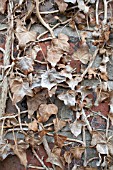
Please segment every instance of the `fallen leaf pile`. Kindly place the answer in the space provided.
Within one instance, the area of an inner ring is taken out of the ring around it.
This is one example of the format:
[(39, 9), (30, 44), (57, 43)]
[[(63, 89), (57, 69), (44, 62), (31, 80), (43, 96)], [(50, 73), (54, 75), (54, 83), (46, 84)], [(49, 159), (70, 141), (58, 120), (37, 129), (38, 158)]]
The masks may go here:
[[(26, 168), (30, 167), (27, 157), (26, 151), (29, 147), (40, 163), (43, 169), (49, 169), (45, 164), (49, 161), (51, 169), (62, 170), (96, 170), (99, 168), (103, 170), (113, 170), (113, 131), (113, 89), (110, 84), (112, 80), (109, 75), (109, 69), (113, 67), (113, 43), (112, 39), (113, 33), (113, 19), (112, 12), (113, 2), (104, 0), (59, 0), (51, 1), (51, 7), (46, 5), (47, 1), (31, 0), (33, 1), (25, 0), (14, 1), (0, 0), (0, 14), (7, 16), (3, 22), (6, 22), (7, 26), (5, 29), (0, 27), (1, 34), (4, 34), (6, 43), (4, 49), (0, 46), (0, 50), (3, 54), (3, 60), (1, 68), (0, 85), (1, 92), (0, 99), (0, 108), (4, 114), (0, 114), (0, 160), (4, 160), (7, 156), (15, 154), (20, 159), (20, 163)], [(47, 154), (46, 163), (44, 159), (39, 156), (35, 151), (39, 145), (43, 147)], [(108, 110), (102, 111), (98, 109), (105, 104)], [(72, 37), (69, 31), (66, 35), (65, 27), (74, 32)], [(40, 28), (47, 31), (40, 34)], [(3, 106), (4, 100), (6, 101), (4, 109)], [(61, 30), (57, 32), (57, 26)], [(98, 119), (96, 123), (94, 122)]]

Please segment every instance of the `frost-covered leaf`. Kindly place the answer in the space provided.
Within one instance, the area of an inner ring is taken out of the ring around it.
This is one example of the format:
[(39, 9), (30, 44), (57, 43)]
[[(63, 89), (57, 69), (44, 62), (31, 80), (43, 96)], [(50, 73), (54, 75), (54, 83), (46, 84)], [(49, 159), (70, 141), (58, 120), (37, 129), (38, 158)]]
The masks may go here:
[(57, 96), (60, 100), (64, 101), (64, 103), (65, 105), (74, 106), (76, 101), (75, 98), (75, 92), (73, 90), (69, 90), (66, 92), (64, 92), (60, 94)]
[(56, 115), (58, 111), (58, 107), (54, 104), (41, 104), (39, 108), (39, 116), (38, 121), (41, 122), (46, 122), (52, 114), (55, 114)]
[(13, 93), (13, 104), (15, 104), (20, 101), (22, 100), (25, 95), (29, 96), (33, 96), (33, 91), (30, 89), (29, 84), (27, 81), (22, 79), (23, 78), (18, 77), (18, 78), (13, 79), (10, 83), (11, 92)]
[(56, 65), (63, 56), (64, 53), (68, 53), (70, 48), (70, 46), (68, 42), (68, 36), (64, 34), (60, 33), (58, 36), (58, 38), (53, 39), (52, 42), (51, 47), (50, 45), (47, 49), (47, 60), (50, 64), (51, 62), (51, 64), (54, 68)]
[(56, 83), (60, 83), (65, 81), (67, 79), (63, 76), (53, 68), (54, 69), (48, 70), (44, 73), (41, 75), (42, 80), (41, 81), (41, 86), (49, 89), (49, 90), (56, 85), (58, 84)]
[(15, 21), (17, 22), (16, 29), (16, 33), (15, 34), (19, 42), (19, 44), (20, 48), (24, 48), (26, 45), (28, 43), (36, 40), (36, 32), (30, 31), (27, 30), (26, 27), (23, 26), (21, 20), (20, 21), (19, 19)]

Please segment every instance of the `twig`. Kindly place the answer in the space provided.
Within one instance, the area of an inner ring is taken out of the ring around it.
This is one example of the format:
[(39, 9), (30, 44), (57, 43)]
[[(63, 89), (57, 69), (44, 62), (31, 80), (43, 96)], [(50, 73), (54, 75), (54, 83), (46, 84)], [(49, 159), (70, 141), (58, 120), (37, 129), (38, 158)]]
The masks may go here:
[(103, 24), (105, 25), (107, 22), (107, 4), (108, 4), (106, 0), (103, 0), (104, 4), (104, 17)]
[(107, 119), (106, 132), (106, 139), (108, 137), (108, 133), (109, 125), (110, 121), (109, 123), (109, 116)]
[(41, 164), (42, 165), (44, 169), (48, 170), (48, 169), (44, 163), (37, 154), (35, 150), (32, 148), (32, 151), (35, 156)]
[(38, 169), (42, 170), (46, 168), (42, 167), (32, 165), (28, 165), (27, 168), (37, 169), (40, 170)]
[(5, 55), (5, 50), (4, 49), (0, 47), (0, 52), (1, 50), (4, 55)]
[(87, 125), (88, 131), (89, 129), (90, 135), (92, 132), (92, 127), (91, 127), (86, 115), (84, 109), (82, 109), (82, 112), (83, 118), (85, 121)]
[[(84, 142), (77, 139), (67, 138), (66, 141), (72, 142), (76, 142), (82, 144), (80, 145), (84, 145)], [(48, 133), (47, 134), (47, 135), (53, 137), (55, 135)]]
[[(20, 114), (21, 116), (20, 109), (17, 105), (16, 103), (15, 105), (16, 108), (18, 112), (17, 116), (18, 114), (18, 119), (20, 126), (20, 128), (23, 132), (21, 120)], [(12, 97), (10, 91), (9, 92), (9, 96), (12, 102)]]
[(44, 15), (49, 14), (58, 13), (59, 11), (60, 10), (55, 10), (53, 11), (48, 11), (40, 12), (40, 14)]
[[(9, 1), (8, 10), (8, 21), (9, 25), (7, 33), (5, 48), (5, 53), (3, 62), (4, 66), (10, 65), (10, 60), (11, 46), (12, 32), (11, 23), (12, 7), (10, 2)], [(2, 85), (0, 100), (0, 117), (5, 113), (6, 103), (7, 98), (8, 86), (8, 78), (5, 78), (4, 83), (3, 87)]]
[(87, 165), (94, 160), (99, 159), (98, 157), (92, 157), (94, 158), (90, 158), (87, 162)]
[(35, 0), (36, 6), (36, 11), (37, 17), (44, 27), (47, 28), (50, 33), (53, 39), (54, 37), (55, 39), (55, 37), (54, 33), (52, 29), (49, 25), (49, 24), (46, 23), (41, 16), (39, 10), (39, 0)]
[(97, 0), (96, 5), (96, 24), (99, 25), (98, 13), (99, 1), (100, 0)]
[[(86, 147), (86, 137), (85, 130), (85, 126), (83, 126), (83, 138), (84, 146)], [(86, 148), (85, 148), (84, 155), (84, 163), (83, 164), (85, 168), (87, 165), (87, 160), (86, 162), (87, 156)]]
[(96, 49), (92, 57), (92, 60), (90, 61), (88, 66), (81, 76), (83, 78), (86, 74), (87, 73), (89, 68), (91, 68), (92, 65), (97, 55), (99, 49)]

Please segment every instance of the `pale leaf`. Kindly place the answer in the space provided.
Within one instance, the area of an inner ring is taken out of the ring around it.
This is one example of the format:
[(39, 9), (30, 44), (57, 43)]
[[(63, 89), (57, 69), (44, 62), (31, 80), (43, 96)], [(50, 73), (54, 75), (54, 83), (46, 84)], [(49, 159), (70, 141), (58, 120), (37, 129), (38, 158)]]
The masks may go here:
[(74, 106), (76, 101), (75, 98), (75, 92), (71, 90), (67, 90), (69, 91), (62, 93), (57, 96), (60, 100), (64, 101), (64, 103), (65, 105)]
[(65, 81), (67, 79), (63, 76), (53, 68), (53, 69), (47, 71), (41, 75), (42, 80), (41, 81), (41, 86), (49, 89), (49, 90), (53, 87), (57, 85), (57, 83), (60, 83)]
[(19, 42), (19, 46), (22, 48), (24, 48), (26, 45), (28, 43), (36, 40), (36, 32), (30, 31), (27, 30), (26, 27), (23, 26), (21, 20), (17, 19), (19, 20), (16, 20), (17, 24), (16, 29), (16, 33), (15, 34)]

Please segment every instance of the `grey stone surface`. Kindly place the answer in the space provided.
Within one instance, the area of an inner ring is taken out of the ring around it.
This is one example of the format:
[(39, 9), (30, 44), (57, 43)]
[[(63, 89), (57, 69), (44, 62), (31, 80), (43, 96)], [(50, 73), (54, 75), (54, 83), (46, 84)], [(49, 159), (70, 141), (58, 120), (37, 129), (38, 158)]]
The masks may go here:
[[(95, 80), (95, 79), (90, 80), (86, 79), (88, 80), (83, 80), (82, 82), (82, 86), (90, 86), (94, 88), (98, 86), (97, 85), (101, 84), (100, 83), (100, 81), (99, 80)], [(110, 90), (113, 90), (113, 81), (108, 81), (108, 86)]]

